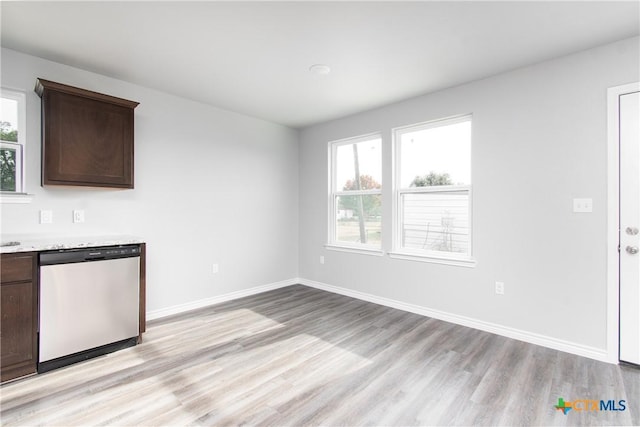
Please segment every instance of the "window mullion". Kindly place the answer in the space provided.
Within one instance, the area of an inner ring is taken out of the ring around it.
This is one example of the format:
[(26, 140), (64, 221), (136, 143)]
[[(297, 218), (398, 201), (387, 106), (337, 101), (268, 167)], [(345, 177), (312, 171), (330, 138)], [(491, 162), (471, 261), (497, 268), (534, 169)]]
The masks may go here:
[(402, 188), (398, 190), (401, 193), (431, 193), (442, 192), (446, 193), (448, 192), (452, 193), (469, 191), (471, 185), (465, 185), (463, 186), (434, 186), (416, 187)]
[(333, 192), (334, 197), (335, 196), (348, 196), (369, 195), (378, 195), (382, 194), (382, 193), (381, 189), (374, 189), (372, 190), (357, 190), (337, 191)]

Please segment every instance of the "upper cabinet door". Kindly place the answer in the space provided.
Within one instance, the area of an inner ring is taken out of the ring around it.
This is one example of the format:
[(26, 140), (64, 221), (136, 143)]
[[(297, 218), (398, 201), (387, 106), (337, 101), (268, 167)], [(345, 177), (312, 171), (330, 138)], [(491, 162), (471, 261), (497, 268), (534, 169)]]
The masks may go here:
[(124, 188), (134, 188), (134, 110), (138, 103), (45, 80), (38, 78), (35, 90), (42, 99), (42, 185), (61, 185)]

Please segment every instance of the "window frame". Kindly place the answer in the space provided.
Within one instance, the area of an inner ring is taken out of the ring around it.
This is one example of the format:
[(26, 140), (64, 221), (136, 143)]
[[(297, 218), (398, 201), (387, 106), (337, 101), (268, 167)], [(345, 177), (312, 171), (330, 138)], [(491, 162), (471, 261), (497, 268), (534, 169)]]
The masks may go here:
[[(449, 185), (421, 187), (401, 187), (401, 163), (402, 159), (401, 144), (402, 135), (409, 132), (416, 132), (466, 122), (470, 122), (471, 128), (470, 154), (473, 152), (473, 119), (472, 114), (465, 114), (398, 127), (392, 129), (392, 149), (393, 155), (392, 166), (393, 170), (392, 225), (392, 251), (388, 252), (391, 258), (468, 267), (473, 267), (477, 264), (473, 256), (473, 221), (472, 160), (470, 160), (470, 183), (466, 185)], [(431, 194), (441, 192), (461, 192), (466, 190), (468, 197), (468, 214), (469, 248), (467, 253), (459, 253), (421, 249), (408, 248), (403, 246), (403, 222), (404, 214), (402, 198), (405, 194)]]
[(10, 141), (1, 141), (3, 144), (20, 146), (16, 156), (16, 191), (0, 191), (0, 202), (5, 203), (27, 203), (31, 201), (31, 196), (27, 194), (26, 167), (26, 158), (27, 152), (26, 143), (27, 139), (26, 112), (26, 104), (27, 98), (25, 92), (4, 87), (0, 87), (0, 97), (17, 101), (17, 125), (18, 136), (16, 142)]
[[(381, 131), (332, 141), (328, 142), (328, 155), (329, 159), (328, 178), (328, 230), (326, 248), (333, 250), (358, 253), (370, 255), (383, 255), (383, 243), (381, 238), (380, 246), (367, 244), (346, 242), (337, 240), (336, 231), (337, 214), (336, 198), (342, 196), (378, 195), (383, 199), (382, 184), (380, 189), (358, 190), (353, 190), (347, 191), (341, 190), (337, 190), (337, 171), (336, 164), (337, 148), (341, 146), (355, 144), (376, 139), (380, 140), (381, 150), (381, 168), (385, 168), (382, 162), (382, 142), (383, 140)], [(382, 219), (381, 221), (381, 230), (382, 228)]]

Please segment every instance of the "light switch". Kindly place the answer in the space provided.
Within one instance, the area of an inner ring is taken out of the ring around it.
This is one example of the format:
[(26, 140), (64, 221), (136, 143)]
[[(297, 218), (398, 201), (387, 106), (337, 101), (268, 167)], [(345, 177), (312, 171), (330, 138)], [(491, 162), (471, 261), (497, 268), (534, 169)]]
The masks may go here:
[(85, 222), (85, 211), (83, 210), (74, 210), (73, 213), (73, 222), (76, 223), (81, 223)]
[(40, 213), (40, 224), (48, 224), (53, 223), (53, 214), (52, 210), (41, 210)]
[(589, 213), (593, 211), (593, 202), (591, 198), (584, 198), (580, 199), (573, 199), (573, 212), (578, 213)]

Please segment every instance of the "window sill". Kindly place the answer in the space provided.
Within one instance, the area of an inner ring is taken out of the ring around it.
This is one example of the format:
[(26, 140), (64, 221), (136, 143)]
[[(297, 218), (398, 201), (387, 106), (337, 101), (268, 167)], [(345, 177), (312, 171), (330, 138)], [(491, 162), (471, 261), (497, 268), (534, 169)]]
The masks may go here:
[(325, 248), (329, 250), (344, 252), (355, 253), (367, 255), (379, 256), (383, 256), (384, 252), (379, 249), (375, 249), (364, 247), (345, 246), (332, 244), (326, 244)]
[(33, 198), (33, 194), (21, 193), (0, 193), (0, 204), (12, 204), (27, 203), (31, 203)]
[(389, 258), (413, 261), (431, 263), (448, 265), (471, 268), (475, 267), (477, 263), (473, 258), (455, 258), (441, 257), (430, 255), (426, 255), (410, 253), (392, 252), (388, 252)]

